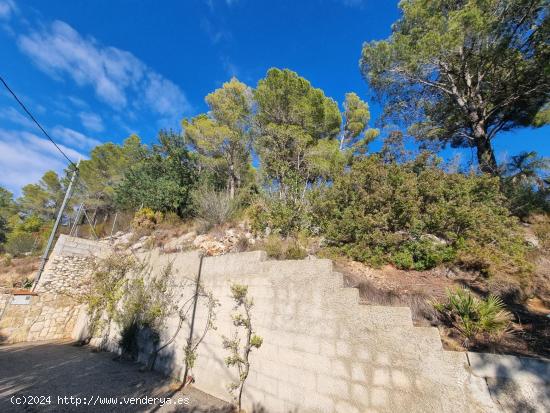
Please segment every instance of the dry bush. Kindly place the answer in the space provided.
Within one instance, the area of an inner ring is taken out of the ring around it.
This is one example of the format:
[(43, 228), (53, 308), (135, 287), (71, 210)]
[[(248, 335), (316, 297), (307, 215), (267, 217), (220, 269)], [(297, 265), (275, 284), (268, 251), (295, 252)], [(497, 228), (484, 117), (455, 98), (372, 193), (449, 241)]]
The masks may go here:
[(23, 275), (31, 273), (35, 270), (35, 267), (32, 265), (22, 265), (24, 266), (19, 266), (15, 268), (15, 272), (20, 275)]
[(142, 208), (137, 211), (132, 221), (131, 225), (134, 233), (138, 238), (142, 236), (151, 234), (158, 224), (162, 223), (163, 215), (161, 212), (156, 212), (149, 208)]
[(162, 222), (160, 226), (162, 228), (170, 228), (177, 227), (183, 224), (183, 220), (174, 212), (170, 211), (166, 213), (165, 212)]
[(426, 321), (433, 325), (437, 324), (438, 317), (436, 312), (431, 305), (427, 296), (421, 293), (416, 292), (406, 293), (398, 293), (392, 290), (383, 289), (375, 285), (367, 280), (359, 282), (358, 287), (361, 299), (366, 303), (387, 306), (407, 306), (411, 308), (413, 320), (418, 323)]
[(194, 201), (197, 218), (204, 223), (205, 226), (211, 227), (229, 222), (233, 217), (237, 209), (236, 201), (232, 200), (229, 194), (225, 192), (218, 192), (207, 189), (198, 189), (194, 195)]
[(238, 239), (232, 250), (234, 252), (244, 252), (248, 250), (249, 248), (249, 243), (248, 238), (243, 235), (241, 235)]
[(6, 268), (12, 265), (12, 258), (11, 254), (5, 254), (2, 258), (2, 266)]
[(544, 252), (550, 252), (550, 215), (538, 215), (535, 222), (532, 226), (533, 231), (540, 243), (540, 247)]
[(261, 242), (257, 243), (254, 249), (259, 250), (265, 250), (268, 257), (280, 260), (291, 259), (304, 259), (307, 255), (307, 251), (299, 243), (295, 238), (289, 238), (283, 239), (276, 235), (271, 235)]

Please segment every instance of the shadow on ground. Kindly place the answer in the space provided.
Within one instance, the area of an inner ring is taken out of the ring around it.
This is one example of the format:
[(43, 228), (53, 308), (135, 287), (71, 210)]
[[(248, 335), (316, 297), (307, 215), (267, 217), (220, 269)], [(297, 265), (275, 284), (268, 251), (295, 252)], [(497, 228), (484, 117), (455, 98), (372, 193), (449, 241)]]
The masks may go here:
[[(93, 352), (89, 347), (78, 347), (66, 342), (44, 342), (0, 346), (0, 412), (7, 412), (145, 412), (228, 413), (233, 411), (232, 405), (192, 388), (181, 391), (176, 390), (172, 379), (163, 376), (155, 372), (141, 372), (139, 364), (128, 361), (113, 361), (114, 354), (105, 352)], [(154, 403), (150, 404), (126, 404), (128, 398), (169, 397), (173, 400), (180, 399), (180, 405)], [(13, 403), (16, 396), (50, 396), (50, 401), (44, 397), (36, 397), (27, 403), (17, 405)], [(80, 398), (81, 406), (62, 401), (65, 396), (69, 397)], [(188, 403), (184, 404), (182, 399), (188, 397)], [(95, 407), (89, 404), (96, 402)], [(44, 404), (37, 405), (41, 400)]]

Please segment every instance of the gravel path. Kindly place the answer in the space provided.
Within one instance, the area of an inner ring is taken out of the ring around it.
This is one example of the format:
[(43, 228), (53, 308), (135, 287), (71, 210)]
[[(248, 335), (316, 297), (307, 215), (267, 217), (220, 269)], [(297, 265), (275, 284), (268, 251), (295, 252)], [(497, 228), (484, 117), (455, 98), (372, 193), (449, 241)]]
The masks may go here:
[[(226, 413), (231, 411), (230, 406), (225, 402), (192, 388), (177, 392), (172, 380), (154, 372), (139, 372), (140, 365), (129, 361), (114, 361), (112, 353), (91, 351), (89, 347), (77, 347), (65, 342), (41, 342), (0, 346), (0, 412), (161, 412)], [(170, 403), (145, 398), (170, 398)]]

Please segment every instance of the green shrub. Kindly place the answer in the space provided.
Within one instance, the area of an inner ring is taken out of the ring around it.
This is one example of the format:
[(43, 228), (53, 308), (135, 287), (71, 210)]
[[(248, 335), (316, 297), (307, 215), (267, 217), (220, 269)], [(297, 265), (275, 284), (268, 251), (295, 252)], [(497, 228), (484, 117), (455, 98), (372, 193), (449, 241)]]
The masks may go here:
[(0, 214), (0, 251), (2, 251), (2, 244), (6, 242), (8, 232), (10, 231), (10, 227), (7, 220), (2, 216)]
[(115, 252), (103, 258), (97, 258), (92, 264), (90, 269), (91, 273), (90, 281), (85, 292), (81, 298), (83, 302), (86, 306), (89, 319), (89, 328), (90, 338), (101, 334), (106, 320), (109, 323), (117, 314), (118, 306), (118, 302), (123, 295), (127, 276), (140, 267), (134, 257)]
[(263, 233), (268, 227), (272, 232), (283, 236), (287, 236), (296, 232), (304, 227), (304, 223), (306, 216), (303, 212), (303, 206), (291, 200), (280, 199), (268, 195), (258, 200), (249, 208), (248, 213), (251, 220), (251, 226), (254, 232), (259, 233)]
[(501, 299), (492, 295), (485, 300), (476, 298), (466, 289), (447, 290), (447, 301), (444, 303), (434, 303), (434, 308), (464, 336), (467, 340), (466, 344), (468, 345), (470, 341), (475, 341), (482, 335), (491, 340), (498, 340), (509, 331), (512, 318), (510, 313), (506, 311), (503, 303)]
[(16, 226), (16, 231), (31, 233), (40, 231), (46, 222), (41, 218), (35, 215), (31, 215), (26, 217), (23, 221)]
[(14, 256), (19, 256), (24, 254), (31, 253), (36, 251), (40, 245), (35, 235), (29, 233), (16, 231), (9, 234), (5, 246), (5, 250), (9, 253)]
[(351, 258), (377, 266), (383, 263), (392, 263), (401, 268), (428, 269), (446, 262), (452, 262), (481, 271), (485, 275), (504, 273), (522, 276), (530, 271), (526, 258), (526, 250), (517, 221), (506, 207), (498, 179), (483, 175), (448, 173), (438, 168), (434, 160), (425, 156), (405, 164), (383, 163), (379, 156), (373, 155), (356, 161), (349, 170), (337, 177), (331, 186), (319, 191), (313, 191), (310, 198), (312, 215), (309, 219), (319, 223), (321, 232), (326, 238), (328, 245), (339, 250)]
[(408, 241), (399, 246), (397, 251), (391, 255), (391, 260), (394, 265), (401, 269), (414, 269), (419, 271), (432, 268), (443, 263), (452, 261), (456, 255), (455, 248), (440, 244), (429, 240), (415, 240), (413, 241)]
[(406, 270), (411, 269), (415, 266), (414, 258), (411, 252), (407, 250), (401, 250), (403, 251), (398, 251), (393, 254), (391, 258), (393, 263), (397, 268)]
[(136, 209), (142, 206), (148, 207), (155, 211), (167, 212), (171, 211), (176, 212), (182, 218), (188, 217), (192, 211), (191, 192), (195, 186), (197, 178), (196, 155), (189, 151), (182, 135), (174, 132), (160, 131), (157, 143), (152, 145), (149, 150), (145, 150), (138, 157), (139, 161), (133, 163), (125, 169), (123, 179), (114, 186), (114, 199), (117, 206), (122, 210)]

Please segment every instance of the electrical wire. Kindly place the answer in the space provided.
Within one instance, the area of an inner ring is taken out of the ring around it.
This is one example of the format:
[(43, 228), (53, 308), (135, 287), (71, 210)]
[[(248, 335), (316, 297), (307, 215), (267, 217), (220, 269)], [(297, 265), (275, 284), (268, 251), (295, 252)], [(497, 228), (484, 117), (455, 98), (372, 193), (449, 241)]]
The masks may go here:
[(53, 144), (57, 149), (69, 162), (77, 171), (78, 166), (67, 156), (50, 136), (26, 107), (5, 81), (1, 75), (0, 80), (13, 97), (19, 104), (21, 107), (31, 119), (38, 127), (43, 133)]

